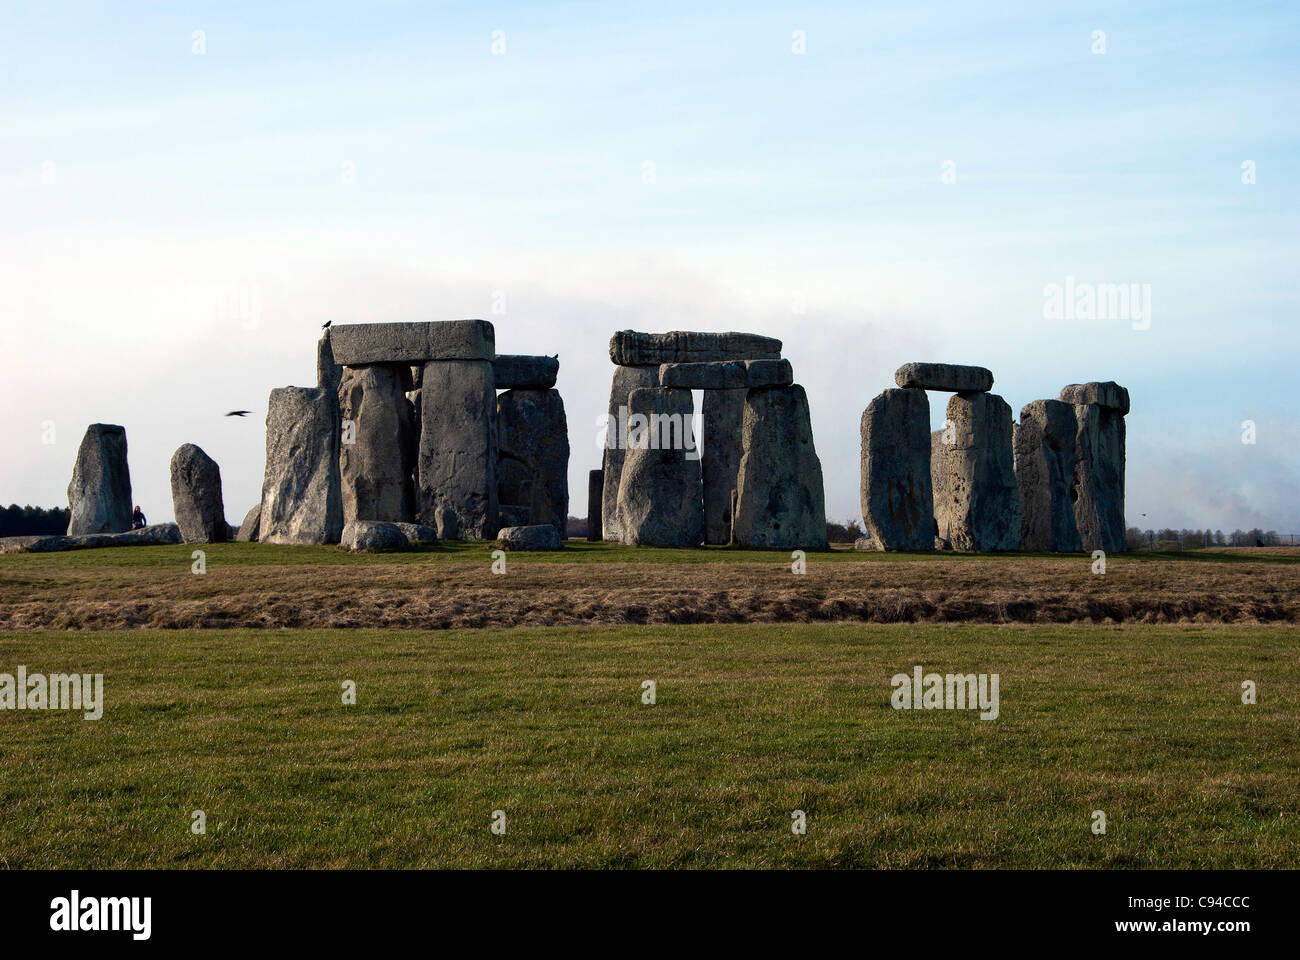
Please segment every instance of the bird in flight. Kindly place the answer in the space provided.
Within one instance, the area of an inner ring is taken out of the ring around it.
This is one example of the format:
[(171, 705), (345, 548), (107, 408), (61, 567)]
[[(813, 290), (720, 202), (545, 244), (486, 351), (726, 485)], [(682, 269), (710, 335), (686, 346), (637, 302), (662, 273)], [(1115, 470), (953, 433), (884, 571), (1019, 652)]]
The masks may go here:
[(224, 415), (227, 417), (243, 417), (252, 411), (244, 410), (235, 410), (237, 411), (231, 411)]
[(332, 321), (327, 321), (322, 325), (322, 329), (327, 329), (331, 327)]

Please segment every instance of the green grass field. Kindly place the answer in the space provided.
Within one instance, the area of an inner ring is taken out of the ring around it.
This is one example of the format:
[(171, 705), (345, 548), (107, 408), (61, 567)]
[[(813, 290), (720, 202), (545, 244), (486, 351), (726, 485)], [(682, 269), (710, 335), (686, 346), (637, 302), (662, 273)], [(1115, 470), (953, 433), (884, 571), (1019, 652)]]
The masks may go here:
[[(265, 630), (0, 633), (0, 670), (103, 672), (106, 706), (97, 723), (69, 713), (0, 711), (0, 868), (195, 867), (1296, 867), (1300, 862), (1299, 660), (1294, 628), (773, 624), (728, 626), (530, 628), (445, 631)], [(999, 673), (1002, 715), (990, 723), (973, 712), (892, 710), (888, 678), (917, 664), (938, 672)], [(1258, 683), (1259, 703), (1241, 704), (1241, 681)], [(791, 811), (807, 811), (807, 835), (791, 833)], [(191, 811), (206, 811), (207, 835), (191, 833)], [(356, 681), (358, 704), (340, 702), (344, 680)], [(656, 681), (657, 704), (642, 705), (641, 684)], [(489, 830), (494, 809), (506, 814), (505, 835)], [(1106, 835), (1091, 832), (1093, 810), (1106, 814)]]

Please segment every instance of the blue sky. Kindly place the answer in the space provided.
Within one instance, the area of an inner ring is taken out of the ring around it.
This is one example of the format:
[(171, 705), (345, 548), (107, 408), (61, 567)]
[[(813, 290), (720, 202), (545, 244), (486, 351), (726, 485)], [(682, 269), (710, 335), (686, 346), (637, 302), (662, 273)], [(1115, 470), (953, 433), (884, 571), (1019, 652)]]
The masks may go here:
[[(229, 520), (237, 522), (260, 494), (265, 396), (273, 386), (311, 383), (319, 323), (485, 316), (496, 324), (500, 351), (558, 353), (571, 435), (573, 513), (581, 513), (611, 372), (605, 346), (614, 329), (742, 329), (780, 336), (810, 399), (832, 517), (858, 516), (858, 417), (902, 362), (927, 359), (986, 364), (1013, 409), (1084, 379), (1116, 379), (1130, 388), (1128, 510), (1131, 524), (1300, 530), (1300, 416), (1296, 411), (1297, 121), (1300, 11), (1284, 3), (1172, 3), (701, 5), (507, 4), (44, 4), (0, 12), (0, 343), (17, 409), (1, 422), (0, 502), (61, 503), (82, 430), (94, 420), (126, 424), (136, 496), (153, 520), (170, 516), (166, 461), (181, 442), (199, 443), (222, 464)], [(1043, 287), (1064, 281), (1150, 284), (1152, 322), (1045, 320)], [(258, 303), (254, 324), (231, 317), (231, 301)], [(236, 406), (256, 410), (246, 422), (219, 418)], [(1256, 421), (1256, 444), (1240, 443), (1245, 419)], [(932, 393), (932, 420), (942, 423), (944, 396)], [(57, 443), (41, 443), (47, 420), (57, 424)], [(1255, 163), (1256, 183), (1242, 183), (1244, 161)]]

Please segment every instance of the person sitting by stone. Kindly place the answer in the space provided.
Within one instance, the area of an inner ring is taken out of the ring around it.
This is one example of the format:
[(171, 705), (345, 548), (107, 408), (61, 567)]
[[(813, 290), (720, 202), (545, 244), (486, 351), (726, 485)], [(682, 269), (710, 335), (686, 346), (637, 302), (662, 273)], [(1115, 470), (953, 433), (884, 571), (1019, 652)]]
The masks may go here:
[(137, 504), (134, 508), (132, 519), (132, 529), (139, 529), (144, 528), (147, 524), (146, 518), (141, 509)]

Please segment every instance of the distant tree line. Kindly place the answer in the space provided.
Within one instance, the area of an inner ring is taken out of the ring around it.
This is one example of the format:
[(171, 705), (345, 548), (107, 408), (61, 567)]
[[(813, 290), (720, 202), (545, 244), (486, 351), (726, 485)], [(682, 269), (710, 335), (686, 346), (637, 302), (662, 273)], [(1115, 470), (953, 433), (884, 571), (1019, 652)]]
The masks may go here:
[(70, 512), (68, 508), (57, 507), (48, 509), (30, 506), (21, 507), (16, 504), (12, 504), (7, 508), (0, 510), (0, 536), (57, 535), (64, 535), (67, 531), (70, 519)]
[(1135, 528), (1128, 528), (1126, 538), (1129, 549), (1154, 549), (1158, 550), (1181, 549), (1193, 549), (1220, 546), (1282, 546), (1287, 541), (1276, 531), (1264, 531), (1258, 528), (1245, 531), (1239, 529), (1227, 534), (1220, 530), (1163, 529), (1143, 531)]

